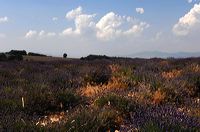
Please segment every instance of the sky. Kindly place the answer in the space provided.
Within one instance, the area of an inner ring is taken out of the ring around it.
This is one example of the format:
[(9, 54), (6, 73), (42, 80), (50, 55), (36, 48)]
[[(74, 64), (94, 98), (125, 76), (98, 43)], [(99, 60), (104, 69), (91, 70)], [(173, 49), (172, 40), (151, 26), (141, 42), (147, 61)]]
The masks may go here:
[(89, 54), (103, 54), (113, 56), (128, 56), (135, 53), (147, 51), (176, 52), (200, 52), (200, 0), (116, 0), (64, 0), (0, 0), (0, 52), (8, 51), (12, 49), (25, 50), (55, 56), (62, 56), (62, 54), (66, 52), (69, 57), (78, 57), (85, 56)]

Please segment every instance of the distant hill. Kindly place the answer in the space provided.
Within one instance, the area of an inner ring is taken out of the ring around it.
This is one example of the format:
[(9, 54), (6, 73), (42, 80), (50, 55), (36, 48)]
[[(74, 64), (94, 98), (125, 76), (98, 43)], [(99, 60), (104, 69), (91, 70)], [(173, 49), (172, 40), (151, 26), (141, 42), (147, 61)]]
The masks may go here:
[(176, 58), (180, 58), (195, 57), (200, 57), (200, 52), (182, 52), (170, 53), (166, 52), (154, 51), (149, 51), (145, 52), (140, 52), (130, 55), (129, 56), (129, 57), (136, 58), (156, 58), (154, 57), (159, 58), (167, 58), (171, 57)]

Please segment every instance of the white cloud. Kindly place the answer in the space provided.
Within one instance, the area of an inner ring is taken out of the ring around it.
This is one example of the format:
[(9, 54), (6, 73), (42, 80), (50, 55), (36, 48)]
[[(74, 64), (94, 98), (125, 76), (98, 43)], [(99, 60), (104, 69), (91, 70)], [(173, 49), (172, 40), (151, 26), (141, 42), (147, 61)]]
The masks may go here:
[(0, 23), (3, 23), (8, 22), (8, 17), (4, 16), (6, 17), (0, 17)]
[(39, 32), (38, 32), (35, 30), (30, 30), (26, 33), (25, 38), (27, 39), (34, 38), (34, 37), (38, 38), (39, 36), (39, 38), (50, 37), (56, 36), (56, 33), (52, 32), (47, 32), (47, 33), (43, 30), (42, 30)]
[[(129, 16), (128, 17), (124, 16), (123, 17), (112, 12), (110, 12), (101, 18), (99, 22), (96, 24), (97, 30), (97, 38), (104, 40), (116, 39), (115, 38), (117, 37), (130, 35), (131, 36), (136, 36), (140, 34), (144, 29), (149, 27), (149, 25), (148, 24), (144, 22), (134, 23), (134, 18), (133, 18)], [(128, 29), (124, 27), (128, 25), (131, 25)]]
[(142, 8), (136, 8), (136, 12), (140, 14), (143, 14), (144, 13), (144, 9)]
[(66, 18), (69, 20), (73, 20), (74, 22), (75, 28), (70, 27), (64, 30), (61, 34), (62, 35), (68, 36), (69, 35), (88, 35), (95, 34), (96, 38), (100, 39), (101, 40), (109, 40), (114, 39), (121, 36), (127, 36), (131, 35), (135, 36), (140, 34), (146, 27), (147, 29), (149, 25), (147, 23), (143, 22), (136, 22), (136, 21), (133, 17), (127, 16), (121, 16), (112, 12), (110, 12), (105, 15), (98, 21), (94, 21), (96, 14), (84, 14), (83, 11), (82, 7), (79, 6), (79, 7), (70, 11), (66, 14)]
[(185, 36), (192, 32), (193, 31), (199, 29), (200, 25), (200, 4), (195, 4), (193, 8), (184, 16), (179, 19), (178, 23), (174, 25), (173, 29), (173, 33), (176, 35), (181, 36)]
[(80, 5), (79, 7), (75, 9), (70, 11), (66, 14), (66, 18), (69, 19), (73, 19), (80, 15), (81, 13), (82, 15), (82, 7)]
[(78, 35), (83, 34), (87, 32), (89, 32), (93, 29), (94, 29), (95, 22), (94, 24), (93, 20), (96, 15), (97, 14), (86, 14), (82, 13), (82, 7), (79, 6), (78, 8), (70, 11), (66, 14), (66, 18), (69, 20), (73, 20), (75, 25), (75, 29), (71, 28), (72, 27), (65, 29), (62, 33), (62, 35)]
[(26, 33), (25, 38), (27, 38), (28, 39), (33, 37), (37, 35), (37, 31), (33, 30), (30, 30)]
[(121, 32), (121, 30), (117, 28), (120, 26), (121, 26), (123, 19), (121, 16), (119, 16), (112, 12), (109, 13), (102, 17), (96, 25), (97, 29), (97, 37), (103, 39), (107, 39), (105, 40), (111, 39), (116, 36), (118, 36)]
[(145, 22), (139, 22), (141, 23), (132, 26), (129, 30), (125, 31), (124, 32), (125, 35), (136, 35), (136, 36), (143, 32), (144, 30), (145, 29), (149, 27), (149, 26), (150, 25)]
[(38, 36), (42, 38), (45, 37), (51, 37), (56, 36), (56, 33), (52, 32), (47, 32), (47, 33), (43, 30), (41, 30), (38, 35)]
[(52, 21), (57, 21), (58, 19), (58, 17), (54, 17), (53, 16)]

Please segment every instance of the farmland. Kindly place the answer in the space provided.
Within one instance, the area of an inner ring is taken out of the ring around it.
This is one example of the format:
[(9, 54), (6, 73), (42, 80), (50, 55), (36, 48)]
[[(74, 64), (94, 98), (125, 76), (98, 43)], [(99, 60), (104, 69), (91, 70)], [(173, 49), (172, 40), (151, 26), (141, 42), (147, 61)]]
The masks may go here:
[(81, 60), (77, 59), (62, 59), (56, 58), (45, 61), (46, 57), (28, 57), (21, 61), (0, 61), (0, 131), (73, 131), (83, 131), (87, 132), (92, 131), (134, 131), (200, 131), (200, 58), (172, 59), (174, 58), (164, 59), (155, 58), (151, 59), (137, 59), (123, 58), (99, 59), (89, 60), (85, 59)]

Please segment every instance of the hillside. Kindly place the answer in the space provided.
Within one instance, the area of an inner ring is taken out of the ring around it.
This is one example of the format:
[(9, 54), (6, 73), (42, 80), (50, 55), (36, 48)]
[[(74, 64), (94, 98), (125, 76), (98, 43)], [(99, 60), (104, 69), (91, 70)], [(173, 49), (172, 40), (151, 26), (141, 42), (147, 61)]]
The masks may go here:
[(164, 131), (169, 130), (198, 131), (200, 127), (200, 58), (176, 59), (114, 59), (97, 59), (92, 61), (73, 59), (63, 61), (61, 59), (45, 61), (30, 60), (18, 61), (0, 61), (0, 130), (5, 131), (9, 130), (18, 131), (47, 131), (51, 130), (68, 131), (112, 131), (117, 130), (126, 132), (130, 130), (137, 131)]

